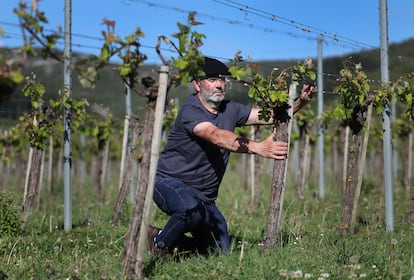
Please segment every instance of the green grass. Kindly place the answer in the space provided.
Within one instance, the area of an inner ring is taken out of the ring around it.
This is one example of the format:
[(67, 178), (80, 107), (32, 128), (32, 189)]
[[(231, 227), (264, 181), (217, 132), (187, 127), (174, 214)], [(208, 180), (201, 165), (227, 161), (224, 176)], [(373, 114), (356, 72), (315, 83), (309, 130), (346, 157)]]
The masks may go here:
[[(306, 189), (304, 201), (295, 200), (293, 186), (288, 186), (284, 200), (283, 225), (279, 244), (271, 250), (262, 251), (262, 243), (267, 221), (267, 209), (269, 193), (269, 178), (264, 178), (259, 206), (253, 210), (250, 204), (250, 191), (242, 188), (241, 177), (230, 168), (221, 188), (218, 203), (227, 219), (233, 240), (231, 255), (222, 256), (182, 258), (178, 260), (146, 258), (144, 269), (147, 278), (152, 279), (357, 279), (412, 279), (414, 272), (414, 226), (405, 223), (406, 199), (403, 189), (395, 187), (395, 226), (393, 231), (385, 231), (384, 196), (373, 188), (362, 193), (359, 208), (359, 221), (354, 235), (339, 235), (337, 228), (341, 214), (341, 196), (336, 185), (327, 185), (326, 198), (320, 202), (313, 194), (315, 187), (311, 185)], [(107, 189), (108, 203), (98, 204), (93, 184), (73, 184), (73, 229), (67, 232), (63, 231), (63, 194), (60, 186), (57, 193), (53, 195), (42, 193), (42, 205), (38, 211), (32, 213), (26, 231), (16, 236), (0, 236), (0, 279), (126, 279), (122, 274), (122, 257), (124, 246), (124, 238), (128, 228), (129, 216), (124, 215), (120, 226), (111, 226), (110, 221), (116, 196), (116, 189)], [(152, 224), (163, 226), (167, 218), (154, 207)]]

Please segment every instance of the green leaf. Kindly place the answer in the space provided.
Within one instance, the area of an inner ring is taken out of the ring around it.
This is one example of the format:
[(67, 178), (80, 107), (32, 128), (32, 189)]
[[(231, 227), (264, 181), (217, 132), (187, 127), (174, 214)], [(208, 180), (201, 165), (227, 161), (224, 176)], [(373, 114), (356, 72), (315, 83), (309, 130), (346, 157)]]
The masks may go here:
[(95, 86), (95, 84), (88, 79), (87, 80), (84, 76), (80, 76), (79, 74), (78, 78), (79, 82), (83, 88), (89, 88), (93, 89)]
[(364, 104), (365, 96), (362, 94), (360, 94), (359, 97), (359, 105), (360, 105)]
[(365, 91), (367, 91), (365, 92), (369, 91), (370, 88), (369, 83), (365, 82), (363, 86)]
[(339, 104), (334, 108), (333, 112), (333, 116), (337, 119), (345, 118), (345, 109), (343, 104)]
[(56, 101), (53, 99), (49, 99), (49, 104), (52, 105), (50, 106), (54, 108), (60, 106), (61, 102), (57, 101)]
[(38, 108), (39, 110), (39, 106), (40, 107), (38, 102), (36, 101), (32, 101), (31, 104), (33, 109), (37, 110)]
[(187, 36), (183, 36), (179, 37), (179, 52), (184, 53), (186, 49)]
[(190, 76), (189, 72), (185, 72), (181, 74), (182, 76), (180, 77), (182, 77), (181, 81), (186, 85), (188, 82), (189, 80), (190, 82)]
[(232, 77), (236, 79), (237, 80), (241, 80), (245, 75), (246, 77), (246, 73), (243, 67), (239, 66), (233, 66), (229, 68), (229, 72), (231, 73)]
[(162, 36), (163, 41), (167, 44), (171, 44), (171, 43), (170, 39), (164, 36)]
[(96, 136), (98, 135), (99, 131), (99, 127), (93, 127), (91, 130), (91, 135)]
[(289, 95), (287, 91), (279, 91), (278, 93), (279, 101), (282, 102), (287, 102)]
[(23, 74), (19, 71), (11, 71), (11, 80), (14, 81), (12, 82), (17, 84), (23, 81), (24, 79), (24, 78)]
[(180, 33), (187, 34), (190, 32), (190, 27), (186, 25), (182, 24), (179, 22), (177, 22), (177, 27), (179, 28), (180, 32)]
[(381, 106), (376, 106), (375, 109), (376, 114), (380, 115), (381, 113), (382, 115), (383, 107)]
[(413, 95), (411, 94), (407, 94), (405, 97), (407, 103), (410, 104), (412, 103), (413, 99)]
[(188, 66), (188, 62), (183, 59), (178, 59), (174, 61), (173, 64), (176, 67), (180, 70), (186, 69), (185, 68)]
[(291, 78), (292, 82), (296, 84), (298, 84), (300, 82), (299, 79), (299, 75), (296, 73), (292, 73)]
[(108, 60), (110, 56), (110, 52), (108, 46), (106, 45), (104, 45), (101, 50), (100, 57), (99, 55), (100, 60), (104, 60), (104, 61)]
[(88, 67), (86, 71), (82, 71), (78, 76), (78, 79), (83, 88), (95, 88), (95, 81), (97, 80), (98, 74), (97, 69), (91, 66), (89, 67)]
[(272, 102), (272, 103), (276, 103), (277, 99), (278, 101), (278, 96), (279, 92), (277, 91), (272, 90), (270, 91), (269, 92), (269, 97)]
[(252, 99), (255, 99), (256, 91), (253, 87), (250, 87), (248, 91), (248, 97)]
[(46, 90), (43, 84), (37, 83), (35, 86), (34, 90), (36, 91), (38, 95), (43, 95), (46, 91)]
[(132, 66), (128, 63), (124, 64), (123, 64), (118, 67), (119, 71), (121, 76), (125, 77), (129, 75), (132, 71)]
[(135, 36), (131, 34), (127, 36), (126, 35), (125, 40), (130, 43), (134, 42), (135, 38)]
[(195, 26), (199, 25), (203, 25), (203, 23), (201, 22), (196, 21), (192, 21), (191, 24), (191, 25)]
[(313, 82), (316, 78), (316, 74), (315, 72), (311, 70), (307, 70), (306, 73), (306, 74)]

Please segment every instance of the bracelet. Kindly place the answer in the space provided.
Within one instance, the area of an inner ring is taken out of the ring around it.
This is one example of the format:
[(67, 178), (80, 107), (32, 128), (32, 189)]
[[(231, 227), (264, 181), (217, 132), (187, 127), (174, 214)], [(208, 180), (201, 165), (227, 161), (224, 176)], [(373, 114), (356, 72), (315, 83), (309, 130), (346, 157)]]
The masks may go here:
[(238, 142), (239, 146), (236, 151), (242, 153), (249, 153), (248, 145), (250, 141), (247, 139), (243, 137), (238, 137), (234, 140)]

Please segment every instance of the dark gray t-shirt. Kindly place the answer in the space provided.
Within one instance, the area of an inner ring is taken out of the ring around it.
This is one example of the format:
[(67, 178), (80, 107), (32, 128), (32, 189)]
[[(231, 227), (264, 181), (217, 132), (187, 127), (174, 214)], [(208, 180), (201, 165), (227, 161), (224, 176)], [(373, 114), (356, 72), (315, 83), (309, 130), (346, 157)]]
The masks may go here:
[(218, 189), (223, 177), (229, 158), (229, 151), (220, 148), (200, 138), (193, 134), (193, 130), (196, 125), (202, 122), (210, 122), (219, 128), (234, 131), (235, 127), (241, 126), (245, 124), (249, 116), (251, 110), (248, 106), (228, 100), (223, 101), (220, 107), (218, 114), (214, 114), (205, 109), (198, 98), (196, 94), (192, 94), (186, 101), (178, 114), (170, 134), (166, 145), (160, 156), (157, 171), (157, 178), (173, 177), (182, 181), (195, 189), (200, 199), (207, 202), (213, 202), (217, 197)]

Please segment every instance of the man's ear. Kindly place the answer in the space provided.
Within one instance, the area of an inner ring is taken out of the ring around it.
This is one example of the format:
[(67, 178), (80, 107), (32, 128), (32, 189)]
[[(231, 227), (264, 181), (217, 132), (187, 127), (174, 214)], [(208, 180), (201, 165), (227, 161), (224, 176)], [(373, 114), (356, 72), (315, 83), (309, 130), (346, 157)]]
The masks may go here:
[(196, 80), (193, 80), (193, 85), (196, 91), (199, 92), (200, 90), (200, 82)]

